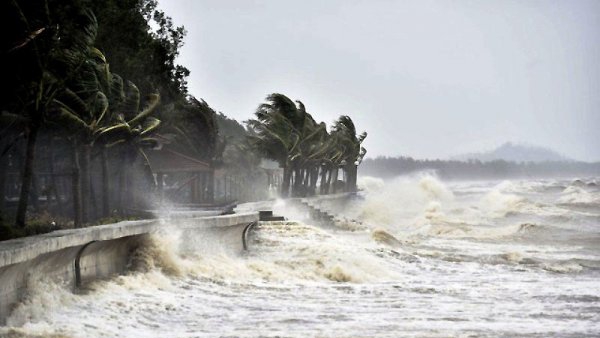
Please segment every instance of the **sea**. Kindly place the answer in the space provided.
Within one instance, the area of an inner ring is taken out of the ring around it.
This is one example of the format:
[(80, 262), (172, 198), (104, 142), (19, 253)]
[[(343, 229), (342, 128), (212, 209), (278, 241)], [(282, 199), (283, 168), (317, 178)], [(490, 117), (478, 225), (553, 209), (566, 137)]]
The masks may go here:
[[(174, 227), (153, 237), (149, 243), (133, 255), (132, 270), (125, 275), (93, 283), (75, 294), (69, 287), (41, 279), (34, 280), (26, 297), (15, 309), (0, 333), (2, 337), (546, 337), (600, 337), (600, 179), (592, 177), (560, 179), (521, 179), (497, 181), (444, 181), (431, 174), (423, 173), (385, 181), (371, 177), (361, 177), (359, 182), (362, 192), (342, 210), (336, 210), (336, 224), (330, 225), (292, 219), (261, 223), (251, 231), (248, 251), (240, 253), (213, 243), (200, 232), (194, 239), (179, 235)], [(293, 214), (289, 201), (275, 201), (275, 214)]]

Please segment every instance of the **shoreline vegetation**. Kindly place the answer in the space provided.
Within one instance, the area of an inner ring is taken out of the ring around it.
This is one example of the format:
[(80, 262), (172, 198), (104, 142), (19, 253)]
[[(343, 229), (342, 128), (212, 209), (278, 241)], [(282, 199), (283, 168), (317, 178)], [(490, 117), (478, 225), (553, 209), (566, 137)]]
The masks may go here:
[(357, 168), (367, 151), (361, 145), (367, 135), (358, 133), (351, 118), (343, 114), (329, 126), (314, 119), (303, 103), (278, 93), (269, 94), (245, 125), (215, 110), (206, 102), (191, 95), (187, 89), (188, 68), (175, 63), (187, 32), (159, 8), (156, 0), (93, 1), (89, 0), (11, 0), (2, 4), (1, 16), (6, 28), (1, 47), (3, 91), (0, 98), (0, 240), (43, 233), (62, 228), (75, 228), (135, 218), (138, 212), (163, 208), (199, 208), (238, 201), (264, 200), (275, 197), (300, 197), (356, 190)]
[(568, 178), (597, 177), (600, 173), (600, 162), (593, 163), (574, 161), (524, 161), (520, 162), (501, 160), (501, 159), (485, 161), (475, 159), (463, 160), (442, 160), (438, 159), (430, 160), (424, 160), (401, 156), (402, 157), (385, 157), (369, 158), (363, 161), (361, 167), (361, 175), (374, 176), (386, 179), (423, 171), (433, 171), (439, 178), (452, 180), (507, 179), (570, 177)]
[(187, 88), (188, 69), (176, 62), (187, 32), (158, 7), (158, 0), (10, 0), (2, 3), (1, 18), (5, 28), (0, 48), (3, 89), (0, 95), (0, 240), (43, 233), (57, 229), (89, 226), (109, 222), (138, 218), (149, 211), (164, 208), (204, 208), (241, 202), (357, 191), (358, 165), (362, 174), (387, 178), (419, 171), (433, 170), (444, 179), (522, 177), (568, 175), (598, 175), (599, 163), (561, 162), (531, 163), (463, 161), (418, 160), (408, 157), (364, 159), (366, 151), (362, 144), (368, 134), (358, 132), (350, 116), (342, 115), (329, 126), (316, 120), (304, 103), (280, 93), (268, 94), (250, 119), (241, 123), (212, 108), (207, 102), (192, 95)]

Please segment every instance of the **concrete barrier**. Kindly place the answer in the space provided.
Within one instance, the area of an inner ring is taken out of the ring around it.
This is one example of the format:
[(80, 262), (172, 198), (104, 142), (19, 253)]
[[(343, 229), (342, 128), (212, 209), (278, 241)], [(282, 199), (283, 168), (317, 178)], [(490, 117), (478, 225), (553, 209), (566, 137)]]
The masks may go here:
[[(62, 230), (46, 234), (0, 242), (0, 325), (4, 324), (13, 307), (25, 294), (28, 284), (32, 279), (41, 278), (64, 283), (75, 288), (90, 281), (125, 272), (127, 268), (131, 253), (146, 242), (151, 234), (163, 231), (180, 231), (183, 240), (179, 249), (193, 251), (198, 249), (200, 239), (203, 245), (209, 245), (237, 252), (247, 249), (247, 234), (258, 219), (258, 210), (270, 209), (276, 201), (264, 201), (240, 205), (237, 210), (238, 214), (219, 216), (197, 217), (198, 213), (187, 215), (178, 212), (173, 219), (160, 219), (122, 222), (80, 229)], [(348, 193), (307, 198), (296, 198), (287, 200), (290, 205), (300, 206), (308, 216), (308, 211), (319, 208), (330, 210), (343, 208), (352, 196)], [(202, 238), (197, 238), (200, 232)]]
[(131, 253), (146, 241), (151, 234), (163, 231), (181, 231), (183, 239), (190, 239), (181, 243), (190, 250), (199, 244), (194, 240), (199, 233), (203, 237), (210, 237), (209, 241), (217, 245), (225, 246), (234, 251), (242, 251), (245, 246), (246, 227), (250, 223), (258, 220), (258, 213), (252, 213), (170, 220), (165, 219), (122, 222), (80, 229), (62, 230), (36, 236), (0, 242), (0, 325), (4, 324), (14, 306), (23, 296), (30, 281), (41, 278), (67, 284), (75, 288), (90, 281), (121, 273), (126, 270)]

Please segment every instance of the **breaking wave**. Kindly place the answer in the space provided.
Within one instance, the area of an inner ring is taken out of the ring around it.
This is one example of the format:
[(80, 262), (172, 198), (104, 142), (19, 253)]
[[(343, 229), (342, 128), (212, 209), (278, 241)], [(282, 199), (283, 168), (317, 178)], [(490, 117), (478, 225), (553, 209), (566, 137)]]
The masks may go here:
[(597, 192), (587, 190), (585, 186), (575, 185), (571, 185), (563, 190), (560, 196), (557, 201), (560, 204), (564, 205), (587, 206), (592, 207), (596, 206), (600, 206), (600, 194)]
[(375, 240), (387, 241), (378, 237), (382, 234), (378, 229), (385, 228), (392, 235), (402, 239), (418, 236), (462, 237), (481, 238), (499, 238), (523, 233), (525, 229), (533, 228), (535, 223), (514, 221), (510, 224), (495, 224), (500, 219), (522, 215), (558, 216), (565, 212), (539, 202), (533, 202), (520, 194), (519, 185), (508, 181), (502, 182), (490, 188), (470, 188), (480, 192), (474, 195), (462, 196), (453, 193), (452, 189), (435, 177), (430, 175), (419, 176), (399, 178), (386, 184), (372, 178), (364, 178), (366, 193), (363, 202), (357, 207), (360, 211), (357, 217), (363, 224), (370, 226)]
[[(362, 177), (363, 199), (352, 205), (351, 215), (338, 215), (338, 227), (324, 228), (293, 221), (259, 223), (250, 234), (248, 252), (235, 253), (210, 243), (210, 238), (200, 230), (193, 236), (180, 234), (169, 228), (165, 233), (149, 237), (131, 257), (131, 273), (88, 285), (84, 291), (74, 295), (67, 286), (33, 278), (26, 296), (9, 317), (8, 327), (0, 329), (0, 337), (42, 337), (221, 336), (350, 337), (360, 333), (376, 337), (396, 336), (403, 332), (414, 332), (416, 336), (456, 336), (458, 332), (476, 336), (497, 336), (500, 324), (509, 336), (527, 335), (552, 336), (559, 332), (576, 332), (570, 336), (589, 336), (600, 318), (596, 305), (600, 291), (597, 282), (600, 271), (598, 208), (592, 207), (584, 212), (560, 207), (564, 203), (581, 203), (597, 196), (596, 187), (559, 181), (446, 183), (429, 173), (387, 181)], [(539, 312), (552, 313), (557, 316), (539, 325)], [(491, 302), (503, 310), (503, 323), (490, 309)], [(575, 329), (566, 318), (575, 318), (581, 325)], [(539, 309), (535, 314), (523, 307)]]
[(410, 216), (414, 217), (420, 213), (425, 212), (439, 203), (451, 201), (454, 197), (453, 193), (440, 181), (433, 176), (425, 174), (416, 177), (402, 178), (398, 178), (385, 184), (373, 183), (378, 181), (374, 179), (363, 179), (363, 182), (371, 182), (364, 202), (359, 205), (360, 211), (358, 217), (367, 223), (379, 225), (394, 225)]

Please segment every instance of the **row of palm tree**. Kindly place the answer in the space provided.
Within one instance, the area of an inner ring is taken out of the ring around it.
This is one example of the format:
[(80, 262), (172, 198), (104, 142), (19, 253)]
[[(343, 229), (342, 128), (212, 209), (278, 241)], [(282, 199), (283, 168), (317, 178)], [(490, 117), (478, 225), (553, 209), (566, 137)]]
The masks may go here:
[[(111, 151), (125, 163), (131, 163), (136, 156), (141, 155), (145, 158), (144, 149), (157, 143), (151, 135), (162, 122), (154, 116), (160, 97), (156, 94), (149, 95), (142, 109), (140, 92), (134, 84), (111, 72), (106, 57), (93, 45), (98, 27), (94, 14), (90, 11), (83, 11), (74, 18), (74, 28), (66, 32), (62, 31), (50, 32), (44, 37), (37, 29), (6, 53), (16, 64), (31, 68), (14, 69), (12, 75), (18, 83), (12, 97), (2, 102), (1, 119), (3, 130), (27, 139), (21, 177), (20, 193), (15, 222), (17, 226), (24, 227), (30, 197), (36, 157), (36, 142), (41, 131), (51, 140), (58, 140), (69, 145), (71, 149), (72, 179), (72, 198), (75, 227), (90, 220), (91, 172), (92, 158), (100, 157), (102, 181), (103, 216), (108, 216), (110, 212), (108, 160), (107, 151)], [(3, 134), (3, 155), (20, 141), (18, 136), (10, 140)], [(17, 3), (13, 2), (15, 12), (23, 14), (21, 18), (23, 26), (30, 28), (30, 24)], [(57, 147), (45, 147), (51, 153)], [(22, 59), (33, 61), (25, 64)]]
[[(159, 94), (142, 95), (136, 85), (111, 71), (107, 58), (95, 45), (99, 27), (95, 15), (86, 7), (64, 6), (51, 15), (48, 0), (39, 0), (44, 6), (34, 3), (12, 0), (8, 4), (14, 20), (8, 39), (12, 44), (1, 48), (3, 79), (5, 90), (0, 91), (0, 220), (3, 216), (8, 167), (14, 172), (19, 169), (19, 177), (10, 183), (13, 190), (20, 189), (15, 220), (16, 227), (25, 227), (28, 209), (38, 210), (41, 190), (37, 181), (43, 176), (52, 182), (43, 182), (48, 207), (52, 200), (61, 214), (73, 217), (75, 227), (112, 215), (117, 210), (122, 215), (140, 195), (140, 189), (153, 189), (157, 183), (145, 151), (165, 144), (179, 152), (206, 162), (210, 166), (205, 195), (211, 203), (215, 194), (215, 169), (219, 168), (224, 182), (234, 180), (237, 190), (242, 191), (241, 186), (252, 187), (262, 179), (257, 152), (267, 158), (277, 161), (283, 169), (282, 196), (304, 196), (356, 190), (356, 169), (365, 154), (362, 143), (367, 133), (358, 134), (350, 117), (342, 115), (329, 130), (324, 123), (317, 123), (299, 100), (295, 102), (281, 94), (271, 94), (256, 112), (256, 119), (248, 121), (247, 131), (236, 122), (230, 135), (220, 136), (217, 121), (227, 121), (202, 100), (197, 100), (181, 91), (177, 95), (168, 90), (163, 97), (171, 97), (168, 104), (160, 103)], [(337, 180), (340, 169), (345, 175), (345, 184)], [(70, 176), (70, 183), (56, 180), (66, 174)], [(144, 174), (138, 175), (133, 165), (141, 166)], [(65, 201), (72, 204), (71, 209), (65, 207)]]
[[(294, 196), (292, 197), (308, 196), (318, 194), (325, 194), (342, 191), (352, 192), (356, 191), (357, 168), (367, 152), (361, 145), (367, 135), (365, 131), (359, 135), (351, 118), (344, 115), (339, 117), (328, 132), (325, 122), (317, 123), (301, 101), (294, 101), (282, 94), (274, 93), (267, 96), (266, 102), (260, 105), (255, 113), (256, 118), (246, 122), (249, 128), (249, 141), (257, 152), (266, 158), (278, 162), (283, 171), (283, 180), (281, 188), (282, 197)], [(337, 181), (340, 168), (345, 173), (345, 184), (340, 187)]]
[[(145, 4), (150, 5), (150, 12), (163, 13), (155, 9), (155, 3), (135, 1), (124, 5), (137, 12), (129, 12), (128, 22), (134, 29), (131, 33), (100, 26), (88, 3), (73, 1), (35, 0), (30, 1), (8, 0), (6, 13), (11, 29), (3, 41), (9, 41), (9, 45), (0, 45), (2, 84), (10, 84), (0, 94), (0, 223), (4, 222), (6, 186), (19, 191), (15, 222), (17, 227), (25, 227), (28, 210), (43, 211), (38, 205), (46, 191), (46, 210), (53, 214), (73, 217), (75, 227), (118, 213), (121, 217), (133, 208), (150, 206), (154, 195), (142, 193), (155, 188), (157, 183), (147, 155), (148, 149), (165, 145), (181, 153), (206, 162), (210, 167), (206, 194), (208, 202), (212, 202), (215, 169), (221, 164), (226, 142), (218, 136), (217, 113), (204, 101), (189, 96), (185, 88), (185, 68), (172, 64), (184, 33), (182, 27), (173, 27), (170, 18), (162, 17), (158, 31), (153, 33), (146, 19)], [(136, 85), (113, 72), (105, 55), (96, 46), (102, 44), (126, 73), (142, 80), (141, 86), (163, 94), (169, 102), (162, 104), (159, 94), (142, 95)], [(116, 40), (115, 31), (149, 51), (147, 64), (139, 54), (130, 60), (126, 54), (116, 52), (127, 46)], [(111, 14), (120, 4), (103, 2), (108, 8), (92, 5), (108, 23)], [(150, 74), (135, 71), (145, 64)], [(63, 205), (65, 201), (72, 203), (71, 211)], [(62, 179), (66, 175), (70, 175), (70, 183)]]

